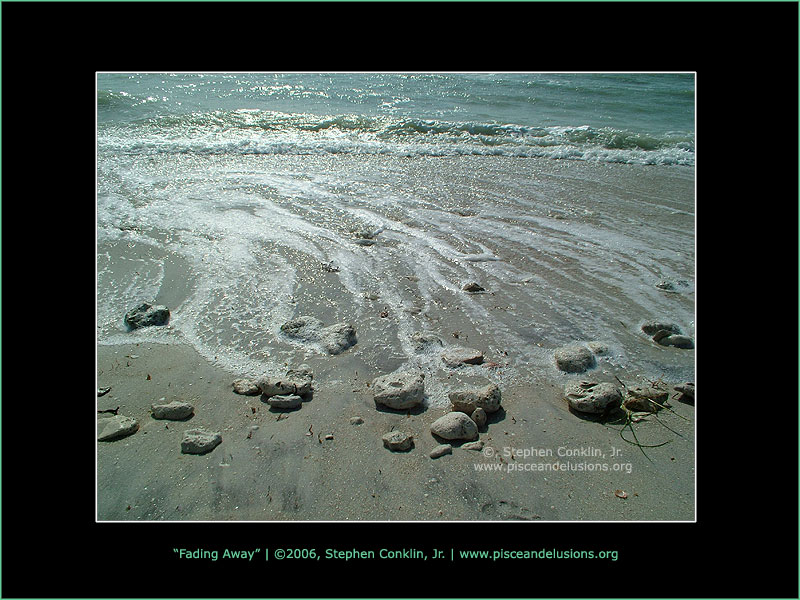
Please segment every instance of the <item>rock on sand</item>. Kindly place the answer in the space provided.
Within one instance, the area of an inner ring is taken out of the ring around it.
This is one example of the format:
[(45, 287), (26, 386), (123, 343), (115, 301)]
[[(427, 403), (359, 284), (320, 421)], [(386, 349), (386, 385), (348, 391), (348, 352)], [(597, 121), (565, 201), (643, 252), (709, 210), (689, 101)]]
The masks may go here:
[(120, 415), (116, 415), (111, 417), (99, 417), (97, 422), (98, 428), (98, 441), (111, 441), (126, 437), (138, 431), (139, 427), (138, 421), (131, 417)]
[(240, 379), (233, 382), (233, 388), (235, 393), (243, 395), (250, 395), (248, 396), (258, 395), (262, 393), (259, 387), (254, 380), (248, 379)]
[(285, 376), (281, 377), (277, 376), (265, 375), (257, 379), (255, 383), (263, 395), (267, 397), (279, 395), (293, 395), (304, 396), (310, 393), (313, 379), (313, 374), (310, 369), (306, 365), (302, 365), (298, 368), (288, 370)]
[(565, 397), (571, 408), (579, 412), (597, 414), (605, 413), (621, 406), (623, 401), (622, 395), (619, 389), (612, 384), (586, 381), (577, 381), (568, 383), (565, 389)]
[(629, 410), (635, 412), (656, 412), (662, 408), (668, 401), (668, 390), (660, 387), (650, 386), (637, 386), (627, 390), (627, 397), (624, 402), (624, 406)]
[(413, 437), (408, 434), (398, 431), (393, 431), (384, 435), (382, 439), (385, 447), (393, 451), (409, 451), (413, 445)]
[(487, 422), (487, 415), (486, 411), (482, 408), (478, 407), (471, 413), (470, 418), (475, 422), (479, 429), (483, 428)]
[(685, 402), (693, 405), (695, 396), (695, 387), (694, 383), (689, 382), (674, 386), (674, 390), (680, 393), (679, 401)]
[(176, 400), (166, 404), (155, 404), (151, 405), (151, 409), (152, 417), (156, 419), (175, 420), (180, 420), (187, 419), (194, 411), (194, 406), (186, 402)]
[(274, 395), (268, 398), (266, 401), (269, 406), (273, 408), (287, 410), (295, 409), (300, 407), (302, 403), (302, 396), (292, 394), (290, 395)]
[(501, 392), (498, 386), (492, 383), (482, 387), (476, 387), (459, 390), (449, 393), (449, 397), (454, 411), (458, 411), (471, 415), (477, 408), (481, 408), (487, 413), (493, 413), (500, 409), (501, 396)]
[(431, 459), (435, 459), (445, 455), (452, 454), (452, 446), (449, 444), (441, 444), (436, 447), (431, 451), (429, 455)]
[(570, 373), (582, 373), (596, 365), (594, 354), (587, 347), (577, 344), (572, 344), (555, 350), (554, 355), (557, 367), (562, 371)]
[(664, 346), (672, 346), (683, 349), (694, 349), (694, 343), (691, 337), (684, 335), (682, 331), (678, 325), (670, 322), (656, 321), (651, 320), (644, 323), (641, 327), (642, 331), (652, 337), (653, 341)]
[(463, 412), (450, 412), (432, 423), (430, 427), (431, 433), (441, 438), (448, 440), (476, 440), (479, 436), (478, 428), (475, 422)]
[(482, 352), (476, 349), (461, 347), (446, 349), (442, 354), (442, 359), (448, 367), (456, 368), (464, 364), (477, 365), (482, 364), (484, 360), (484, 356)]
[(211, 432), (201, 429), (195, 429), (191, 430), (187, 430), (181, 443), (181, 452), (185, 454), (205, 454), (211, 451), (222, 442), (222, 435), (218, 432)]
[(375, 378), (372, 383), (375, 403), (394, 409), (403, 410), (419, 405), (422, 401), (424, 396), (424, 374), (420, 372), (400, 371)]

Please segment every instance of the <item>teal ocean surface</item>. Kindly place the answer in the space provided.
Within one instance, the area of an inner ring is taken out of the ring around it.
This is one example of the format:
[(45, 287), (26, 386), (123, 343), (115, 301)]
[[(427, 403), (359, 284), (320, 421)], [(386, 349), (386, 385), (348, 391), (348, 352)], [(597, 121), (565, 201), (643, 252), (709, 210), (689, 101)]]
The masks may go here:
[(98, 149), (130, 153), (267, 154), (386, 154), (412, 156), (491, 155), (557, 158), (658, 165), (694, 165), (694, 74), (526, 74), (522, 73), (404, 74), (235, 74), (98, 74)]

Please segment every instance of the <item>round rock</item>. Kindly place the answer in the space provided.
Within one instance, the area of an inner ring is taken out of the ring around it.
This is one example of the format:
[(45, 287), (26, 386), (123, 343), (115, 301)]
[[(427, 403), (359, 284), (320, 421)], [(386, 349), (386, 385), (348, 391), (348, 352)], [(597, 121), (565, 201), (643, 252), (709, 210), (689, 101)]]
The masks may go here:
[(565, 397), (571, 408), (579, 412), (597, 414), (605, 413), (621, 406), (623, 399), (620, 390), (612, 384), (581, 381), (568, 383), (565, 389)]
[(424, 394), (424, 374), (420, 372), (405, 372), (401, 371), (378, 377), (373, 380), (372, 385), (375, 403), (394, 409), (401, 410), (411, 408), (418, 405), (422, 402)]
[(320, 333), (324, 326), (323, 322), (311, 316), (300, 316), (285, 323), (280, 327), (280, 331), (287, 336), (296, 339), (303, 341), (314, 342), (319, 341)]
[(554, 354), (557, 367), (562, 371), (570, 373), (581, 373), (595, 366), (595, 358), (592, 352), (585, 346), (574, 344), (557, 349)]
[(479, 437), (478, 427), (472, 419), (463, 412), (450, 412), (432, 423), (430, 427), (431, 433), (443, 439), (450, 440), (466, 440), (470, 441), (475, 440)]
[(350, 324), (340, 323), (325, 327), (323, 322), (311, 316), (302, 316), (282, 324), (280, 330), (284, 335), (295, 340), (313, 344), (328, 353), (334, 355), (339, 354), (357, 343), (354, 327)]

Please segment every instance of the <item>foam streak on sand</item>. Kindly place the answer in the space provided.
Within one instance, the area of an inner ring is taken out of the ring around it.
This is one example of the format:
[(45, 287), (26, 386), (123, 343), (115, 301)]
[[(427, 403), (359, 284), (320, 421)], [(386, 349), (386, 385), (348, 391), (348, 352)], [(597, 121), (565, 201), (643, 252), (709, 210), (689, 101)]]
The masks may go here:
[[(692, 173), (677, 168), (652, 171), (631, 165), (572, 165), (568, 171), (554, 161), (469, 157), (458, 159), (402, 159), (278, 157), (170, 157), (144, 166), (138, 157), (101, 156), (101, 169), (111, 181), (124, 173), (136, 193), (119, 213), (119, 196), (101, 187), (98, 212), (99, 342), (119, 342), (119, 319), (133, 299), (145, 301), (167, 295), (183, 279), (184, 295), (173, 298), (171, 334), (152, 334), (159, 338), (177, 336), (195, 346), (201, 354), (254, 372), (273, 360), (291, 360), (291, 350), (276, 337), (281, 324), (296, 315), (313, 314), (327, 322), (349, 321), (373, 333), (398, 366), (411, 358), (403, 344), (414, 331), (439, 330), (444, 319), (489, 350), (507, 352), (507, 365), (524, 378), (551, 366), (538, 349), (560, 347), (564, 342), (601, 338), (610, 342), (617, 363), (656, 376), (669, 372), (686, 379), (693, 366), (639, 347), (630, 334), (639, 321), (665, 313), (690, 333), (693, 326), (693, 220), (686, 214), (661, 208), (693, 209)], [(654, 284), (664, 279), (683, 282), (682, 293), (668, 296)], [(479, 281), (488, 292), (473, 296), (460, 291), (465, 281)], [(658, 202), (637, 202), (643, 196), (661, 195)], [(177, 261), (186, 269), (178, 274), (168, 266)], [(446, 339), (453, 331), (438, 331)]]

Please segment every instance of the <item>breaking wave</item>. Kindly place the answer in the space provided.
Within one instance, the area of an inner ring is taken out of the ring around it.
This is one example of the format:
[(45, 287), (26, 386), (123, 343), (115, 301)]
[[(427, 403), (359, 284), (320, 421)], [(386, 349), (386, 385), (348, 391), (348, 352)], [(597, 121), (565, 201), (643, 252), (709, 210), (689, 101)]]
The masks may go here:
[[(492, 155), (584, 160), (638, 164), (661, 164), (694, 165), (694, 134), (685, 132), (668, 132), (664, 134), (647, 134), (608, 127), (576, 126), (545, 127), (485, 122), (432, 120), (383, 116), (293, 114), (256, 110), (233, 110), (157, 116), (124, 124), (101, 124), (98, 129), (98, 151), (132, 154), (353, 154), (420, 156)], [(112, 94), (104, 94), (97, 104), (122, 102), (129, 99)]]

